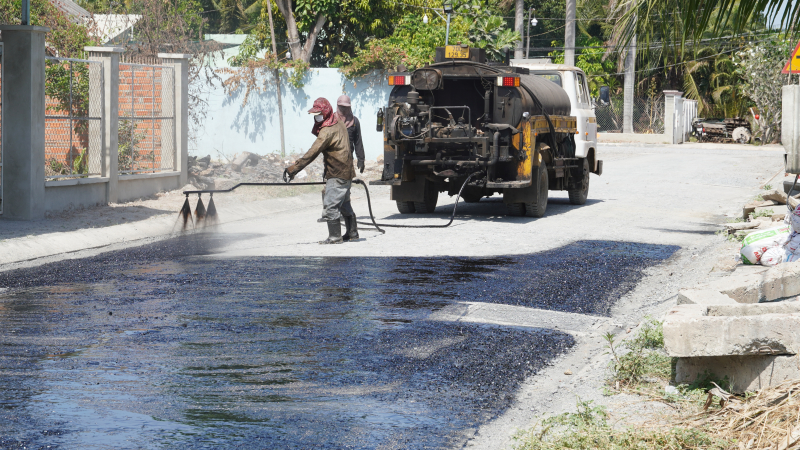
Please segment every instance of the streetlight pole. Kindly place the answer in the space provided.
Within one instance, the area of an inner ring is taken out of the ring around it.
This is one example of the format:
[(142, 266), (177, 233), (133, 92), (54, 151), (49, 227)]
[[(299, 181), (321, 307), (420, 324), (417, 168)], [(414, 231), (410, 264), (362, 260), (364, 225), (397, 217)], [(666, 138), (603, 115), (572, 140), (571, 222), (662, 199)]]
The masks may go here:
[(450, 23), (452, 11), (452, 5), (450, 1), (446, 0), (443, 4), (443, 8), (445, 13), (447, 14), (446, 37), (445, 45), (447, 46), (449, 42), (449, 35)]
[(21, 25), (30, 25), (30, 0), (22, 0), (21, 13)]

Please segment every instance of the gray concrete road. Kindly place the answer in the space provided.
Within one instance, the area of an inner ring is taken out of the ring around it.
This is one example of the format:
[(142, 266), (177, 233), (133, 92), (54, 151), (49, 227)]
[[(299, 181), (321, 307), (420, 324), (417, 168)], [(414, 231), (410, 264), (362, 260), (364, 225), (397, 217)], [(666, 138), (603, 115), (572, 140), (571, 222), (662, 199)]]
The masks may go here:
[[(180, 233), (173, 216), (159, 215), (145, 221), (90, 230), (73, 229), (0, 241), (6, 293), (0, 292), (0, 317), (19, 322), (0, 337), (6, 343), (30, 342), (28, 347), (0, 357), (8, 380), (35, 370), (46, 389), (32, 380), (32, 402), (21, 406), (10, 394), (29, 392), (13, 382), (0, 398), (16, 425), (0, 429), (0, 444), (81, 444), (95, 438), (118, 448), (133, 431), (118, 425), (128, 423), (152, 430), (145, 447), (166, 435), (180, 443), (188, 436), (208, 437), (211, 447), (225, 441), (218, 417), (199, 413), (201, 408), (225, 409), (225, 404), (204, 403), (210, 398), (234, 399), (238, 392), (250, 392), (247, 403), (227, 412), (244, 442), (277, 443), (286, 438), (251, 428), (267, 410), (243, 378), (276, 376), (253, 372), (276, 361), (261, 352), (244, 370), (237, 359), (279, 341), (305, 346), (342, 341), (354, 352), (344, 365), (352, 376), (325, 378), (314, 384), (276, 382), (275, 395), (296, 399), (299, 410), (288, 408), (275, 415), (297, 426), (318, 407), (356, 427), (315, 441), (314, 432), (331, 426), (325, 417), (312, 422), (308, 433), (287, 442), (297, 446), (336, 447), (336, 436), (355, 448), (370, 448), (385, 439), (397, 448), (438, 447), (503, 448), (513, 445), (512, 435), (531, 426), (538, 415), (574, 409), (576, 397), (609, 403), (600, 395), (606, 364), (601, 336), (605, 332), (624, 333), (648, 314), (657, 315), (674, 303), (677, 290), (714, 276), (719, 258), (736, 250), (714, 232), (767, 182), (778, 188), (783, 176), (782, 148), (701, 145), (635, 147), (603, 145), (604, 175), (591, 178), (589, 201), (582, 207), (570, 206), (565, 193), (552, 193), (547, 215), (543, 219), (509, 218), (499, 197), (463, 205), (453, 226), (445, 229), (388, 229), (384, 235), (363, 226), (359, 242), (320, 247), (316, 242), (326, 236), (326, 225), (315, 222), (321, 212), (319, 194), (247, 203), (221, 195), (214, 197), (221, 221), (213, 228)], [(410, 224), (443, 223), (453, 200), (442, 194), (435, 215), (399, 216), (385, 189), (372, 189), (374, 211), (380, 222)], [(49, 405), (99, 402), (106, 391), (120, 390), (117, 379), (125, 379), (132, 399), (127, 410), (119, 395), (91, 410), (52, 406), (59, 428), (39, 423)], [(123, 253), (128, 260), (117, 261), (109, 252), (166, 239), (183, 233), (161, 250)], [(71, 422), (87, 416), (96, 423), (108, 407), (119, 421), (111, 432), (99, 425), (82, 429)], [(94, 391), (84, 389), (73, 398), (63, 393), (85, 382), (87, 370), (104, 374)], [(282, 320), (261, 324), (241, 320), (259, 307)], [(322, 394), (344, 399), (340, 411), (303, 396)], [(354, 210), (365, 220), (366, 203), (358, 185), (354, 189)], [(303, 300), (290, 293), (299, 287), (318, 302), (310, 315)], [(58, 438), (31, 437), (18, 430), (41, 427)], [(229, 348), (230, 363), (207, 350), (213, 343)], [(277, 299), (260, 279), (262, 273), (275, 274)], [(70, 274), (68, 259), (87, 258), (82, 272)], [(152, 350), (152, 362), (131, 351), (131, 342)], [(319, 357), (327, 368), (344, 359), (336, 352)], [(185, 394), (186, 375), (199, 385), (197, 395)], [(227, 378), (211, 378), (210, 366), (233, 373)], [(82, 319), (80, 333), (69, 331), (63, 324)], [(333, 261), (344, 275), (318, 271)], [(354, 299), (362, 314), (339, 310)], [(51, 341), (36, 336), (39, 326), (53, 334)], [(173, 397), (146, 386), (149, 377)], [(515, 368), (519, 358), (533, 358), (526, 369)], [(391, 362), (370, 354), (371, 345), (377, 354), (393, 354)], [(28, 360), (24, 355), (45, 352), (42, 360)], [(36, 266), (49, 262), (48, 273), (37, 274)], [(345, 337), (343, 330), (374, 330)], [(448, 408), (459, 412), (439, 423)], [(313, 333), (307, 323), (327, 324)], [(173, 353), (178, 342), (191, 351)], [(216, 315), (235, 321), (216, 324)], [(378, 422), (361, 422), (361, 412)], [(413, 307), (403, 304), (406, 297), (416, 299)], [(308, 367), (296, 367), (296, 373), (310, 373)]]
[[(735, 146), (653, 146), (641, 148), (609, 145), (601, 150), (605, 173), (600, 177), (591, 175), (589, 201), (579, 208), (568, 203), (566, 192), (551, 192), (546, 216), (541, 219), (507, 217), (500, 197), (485, 198), (478, 204), (460, 204), (458, 217), (452, 227), (445, 229), (388, 229), (384, 236), (363, 226), (363, 241), (345, 246), (320, 246), (315, 242), (326, 237), (326, 225), (314, 222), (322, 212), (313, 195), (311, 205), (282, 213), (224, 224), (217, 229), (223, 235), (248, 234), (250, 239), (233, 242), (222, 251), (223, 256), (312, 256), (341, 255), (364, 256), (438, 256), (451, 255), (478, 256), (531, 253), (560, 247), (576, 240), (613, 240), (674, 245), (689, 248), (707, 244), (719, 221), (725, 221), (725, 215), (734, 215), (748, 197), (754, 195), (760, 186), (777, 176), (782, 181), (782, 149)], [(442, 224), (452, 208), (454, 198), (441, 193), (435, 215), (405, 216), (398, 214), (385, 189), (372, 188), (374, 213), (380, 222), (404, 224)], [(366, 220), (367, 208), (359, 186), (353, 186), (354, 208), (361, 219)], [(228, 213), (224, 195), (218, 195), (215, 201), (223, 221)]]

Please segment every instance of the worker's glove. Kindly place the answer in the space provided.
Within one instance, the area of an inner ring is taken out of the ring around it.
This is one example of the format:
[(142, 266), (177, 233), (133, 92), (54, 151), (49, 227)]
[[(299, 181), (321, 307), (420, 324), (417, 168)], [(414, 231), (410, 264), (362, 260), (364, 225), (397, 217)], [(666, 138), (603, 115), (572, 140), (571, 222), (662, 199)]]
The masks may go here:
[(287, 183), (291, 182), (296, 174), (296, 170), (294, 165), (293, 165), (288, 168), (284, 170), (283, 177), (283, 178), (286, 184)]
[(361, 174), (362, 172), (362, 175), (365, 169), (365, 162), (363, 159), (359, 159), (357, 162), (357, 166)]

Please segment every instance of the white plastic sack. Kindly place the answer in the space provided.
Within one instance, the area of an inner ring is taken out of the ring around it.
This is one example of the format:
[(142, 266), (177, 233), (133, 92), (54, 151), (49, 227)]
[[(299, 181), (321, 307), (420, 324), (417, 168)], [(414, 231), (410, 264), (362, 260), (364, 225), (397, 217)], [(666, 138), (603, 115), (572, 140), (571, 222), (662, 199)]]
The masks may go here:
[(772, 266), (787, 262), (792, 262), (800, 260), (800, 233), (792, 232), (786, 242), (782, 245), (771, 248), (765, 251), (761, 257), (760, 264), (767, 266)]
[(783, 246), (768, 248), (763, 254), (760, 259), (760, 264), (764, 266), (769, 266), (769, 267), (777, 265), (783, 262), (786, 258), (788, 253)]
[(786, 225), (752, 233), (745, 237), (742, 243), (741, 254), (743, 263), (747, 265), (752, 265), (759, 264), (761, 258), (765, 251), (771, 248), (784, 245), (789, 239), (790, 235), (790, 227)]

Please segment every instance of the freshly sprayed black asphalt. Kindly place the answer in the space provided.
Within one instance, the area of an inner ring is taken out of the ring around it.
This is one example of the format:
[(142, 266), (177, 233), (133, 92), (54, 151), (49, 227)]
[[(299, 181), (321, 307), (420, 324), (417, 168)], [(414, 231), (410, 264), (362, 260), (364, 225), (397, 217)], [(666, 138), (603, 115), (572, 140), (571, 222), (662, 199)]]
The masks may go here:
[(622, 242), (587, 241), (537, 254), (491, 258), (213, 258), (217, 238), (194, 236), (86, 259), (57, 262), (36, 268), (0, 273), (0, 287), (10, 288), (0, 295), (0, 448), (297, 448), (458, 448), (475, 428), (508, 408), (520, 383), (574, 344), (572, 336), (553, 330), (504, 328), (426, 320), (431, 312), (459, 300), (492, 302), (607, 316), (615, 300), (635, 286), (644, 269), (667, 259), (678, 248)]

